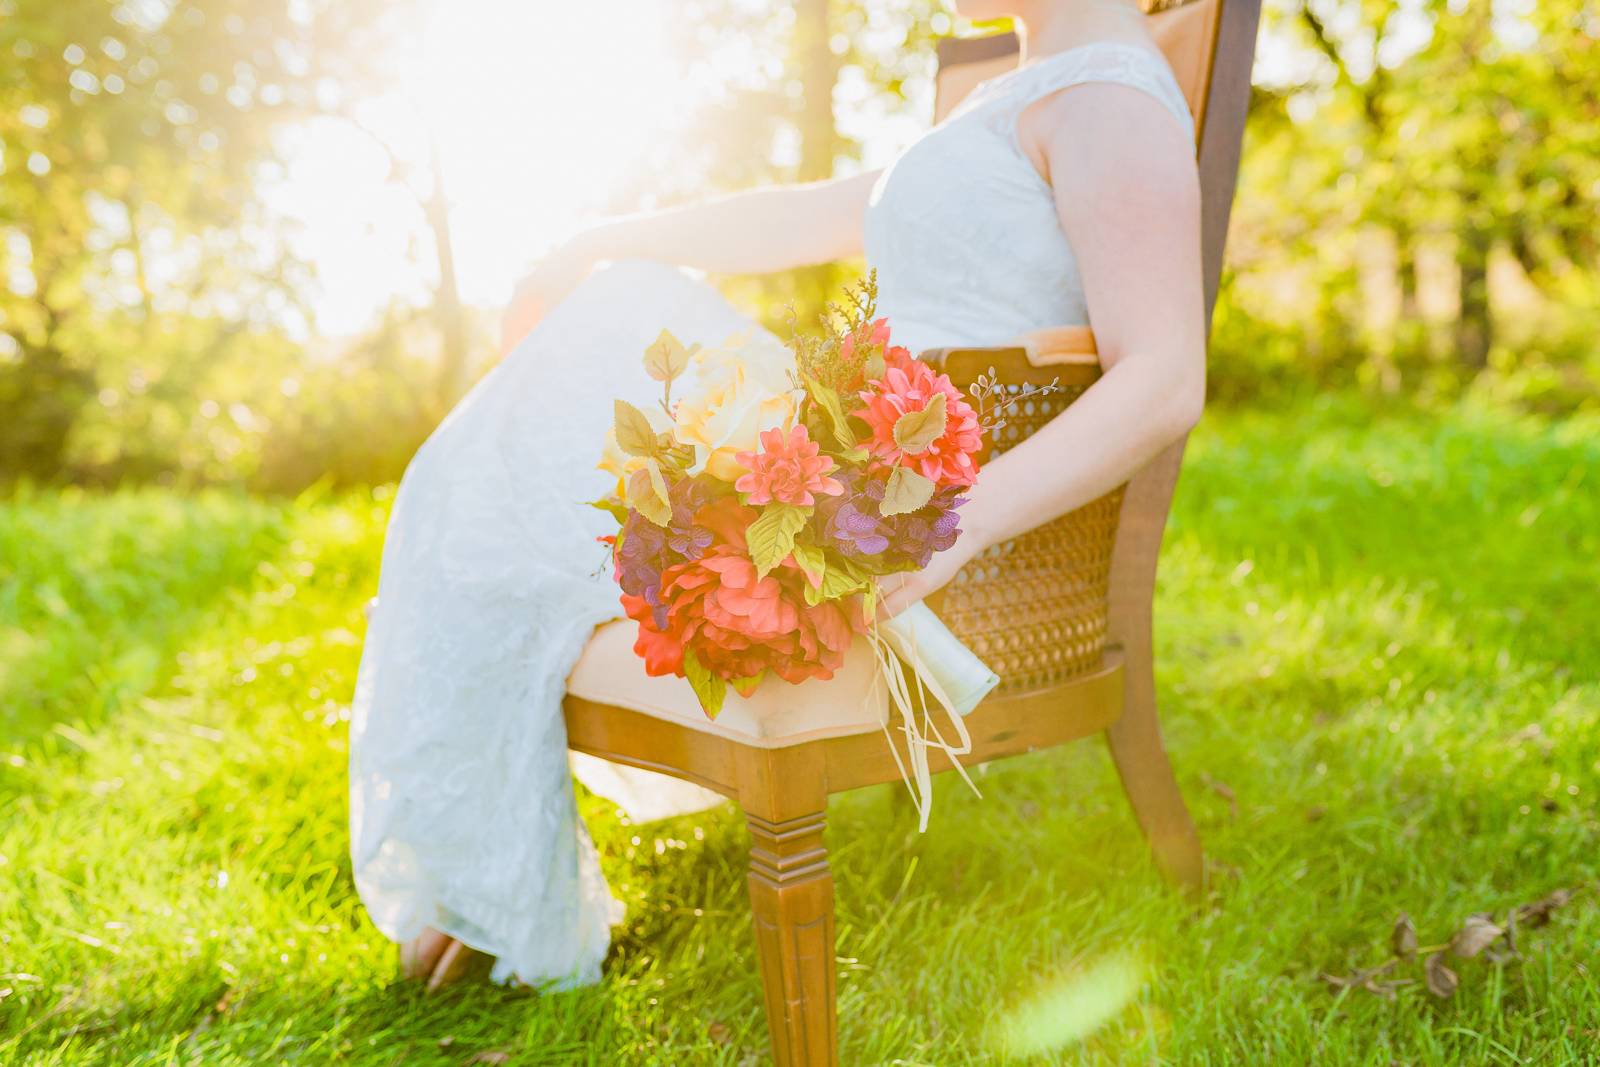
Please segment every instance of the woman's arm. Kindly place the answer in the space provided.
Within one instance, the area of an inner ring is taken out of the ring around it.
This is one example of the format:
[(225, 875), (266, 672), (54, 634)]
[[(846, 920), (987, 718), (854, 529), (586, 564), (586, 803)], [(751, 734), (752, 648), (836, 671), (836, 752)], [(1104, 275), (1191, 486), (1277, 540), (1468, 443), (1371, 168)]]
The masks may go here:
[(850, 177), (800, 185), (766, 188), (726, 196), (696, 204), (613, 219), (580, 234), (547, 257), (519, 283), (502, 323), (502, 351), (508, 351), (602, 260), (645, 259), (721, 273), (764, 273), (827, 262), (861, 253), (865, 210), (878, 170)]
[(1152, 97), (1128, 87), (1088, 83), (1049, 97), (1024, 116), (1023, 134), (1052, 183), (1061, 224), (1078, 262), (1104, 373), (1076, 402), (1026, 441), (985, 465), (961, 515), (965, 532), (955, 549), (935, 555), (934, 564), (890, 591), (885, 604), (893, 613), (940, 587), (984, 547), (1009, 539), (1088, 502), (1121, 484), (1194, 425), (1203, 407), (1206, 345), (1199, 222), (1199, 189), (1192, 144), (1185, 130)]
[(866, 204), (879, 172), (875, 171), (850, 177), (807, 184), (756, 189), (668, 210), (623, 217), (603, 224), (579, 236), (575, 243), (592, 262), (629, 258), (648, 259), (720, 273), (765, 273), (828, 262), (860, 254)]

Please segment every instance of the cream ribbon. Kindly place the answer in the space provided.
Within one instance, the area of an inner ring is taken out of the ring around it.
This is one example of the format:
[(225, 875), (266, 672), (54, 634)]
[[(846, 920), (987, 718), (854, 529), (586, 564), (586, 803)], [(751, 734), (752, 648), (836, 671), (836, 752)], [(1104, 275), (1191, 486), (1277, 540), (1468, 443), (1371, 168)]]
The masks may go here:
[[(879, 667), (867, 700), (877, 703), (880, 682), (885, 686), (888, 698), (880, 719), (892, 755), (919, 814), (919, 832), (926, 832), (932, 801), (929, 749), (942, 750), (977, 797), (982, 795), (958, 758), (971, 752), (971, 738), (962, 718), (998, 683), (999, 678), (953, 635), (924, 603), (918, 602), (881, 626), (875, 617), (866, 635)], [(936, 723), (933, 711), (934, 703), (944, 713), (958, 741), (948, 742)], [(933, 665), (923, 659), (924, 641), (942, 653)], [(903, 756), (894, 736), (897, 731), (904, 736), (905, 750)], [(950, 694), (950, 682), (958, 685), (956, 700)], [(891, 720), (897, 712), (900, 721), (891, 728)]]

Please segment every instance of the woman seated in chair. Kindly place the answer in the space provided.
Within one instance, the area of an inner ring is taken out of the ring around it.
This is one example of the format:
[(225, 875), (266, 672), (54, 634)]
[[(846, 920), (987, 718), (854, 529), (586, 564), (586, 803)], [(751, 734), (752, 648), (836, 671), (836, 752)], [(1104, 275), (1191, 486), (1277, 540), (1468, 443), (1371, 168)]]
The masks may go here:
[[(355, 700), (351, 739), (352, 849), (358, 891), (379, 929), (402, 944), (403, 970), (436, 986), (458, 976), (474, 951), (494, 957), (496, 979), (565, 985), (596, 981), (618, 913), (574, 804), (562, 715), (564, 681), (596, 625), (621, 613), (595, 541), (607, 518), (577, 502), (603, 495), (608, 478), (591, 468), (617, 395), (644, 406), (653, 383), (629, 371), (661, 328), (702, 344), (757, 328), (679, 266), (720, 273), (766, 273), (866, 254), (896, 343), (911, 348), (998, 345), (1040, 328), (1092, 322), (1105, 375), (1057, 420), (987, 465), (960, 517), (964, 531), (955, 547), (888, 592), (891, 613), (938, 589), (976, 554), (1109, 492), (1188, 430), (1202, 411), (1204, 335), (1198, 189), (1191, 118), (1181, 91), (1130, 0), (957, 0), (960, 14), (977, 19), (1016, 16), (1023, 46), (1020, 67), (981, 84), (951, 114), (880, 172), (806, 185), (766, 189), (596, 226), (551, 255), (519, 288), (507, 326), (515, 350), (459, 404), (412, 461), (395, 502)], [(721, 799), (659, 778), (656, 814)]]

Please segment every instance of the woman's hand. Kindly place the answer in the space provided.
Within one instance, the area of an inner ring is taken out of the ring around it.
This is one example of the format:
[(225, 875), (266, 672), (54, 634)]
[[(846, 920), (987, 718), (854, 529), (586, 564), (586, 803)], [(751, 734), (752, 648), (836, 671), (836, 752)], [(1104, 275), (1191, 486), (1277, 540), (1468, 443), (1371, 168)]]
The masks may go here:
[(596, 262), (581, 237), (565, 243), (547, 256), (519, 282), (502, 319), (501, 355), (505, 356), (534, 329), (549, 311), (569, 295), (591, 272)]
[(985, 547), (974, 531), (965, 530), (952, 548), (934, 554), (928, 567), (918, 571), (893, 574), (880, 579), (879, 586), (882, 599), (878, 609), (879, 621), (891, 618), (943, 587)]

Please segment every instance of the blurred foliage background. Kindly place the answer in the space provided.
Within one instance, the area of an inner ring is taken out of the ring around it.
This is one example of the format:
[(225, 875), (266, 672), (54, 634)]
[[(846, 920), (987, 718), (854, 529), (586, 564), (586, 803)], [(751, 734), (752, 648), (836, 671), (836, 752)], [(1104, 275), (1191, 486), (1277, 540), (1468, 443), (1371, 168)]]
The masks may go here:
[[(414, 200), (406, 263), (418, 282), (373, 309), (363, 330), (332, 332), (319, 323), (319, 268), (269, 194), (297, 151), (291, 132), (313, 122), (363, 125), (361, 104), (404, 78), (405, 42), (428, 32), (427, 5), (358, 0), (0, 0), (0, 480), (39, 483), (239, 484), (268, 493), (393, 480), (436, 421), (494, 359), (495, 307), (463, 297), (455, 257), (457, 208), (437, 145), (391, 154), (388, 181)], [(1600, 91), (1600, 6), (1589, 0), (1268, 0), (1245, 156), (1214, 340), (1212, 399), (1226, 405), (1330, 389), (1443, 403), (1470, 392), (1557, 416), (1600, 404)], [(965, 31), (936, 0), (671, 0), (666, 46), (686, 76), (713, 82), (674, 141), (636, 160), (594, 209), (624, 211), (766, 182), (817, 179), (882, 160), (882, 140), (907, 140), (930, 113), (934, 39)], [(725, 283), (730, 294), (777, 325), (793, 306), (804, 320), (860, 263)], [(547, 90), (500, 106), (533, 109), (571, 106)], [(540, 235), (506, 234), (533, 259)], [(604, 50), (609, 28), (598, 24), (582, 46)], [(551, 144), (551, 166), (584, 165)], [(718, 65), (729, 53), (742, 57), (735, 77)]]

